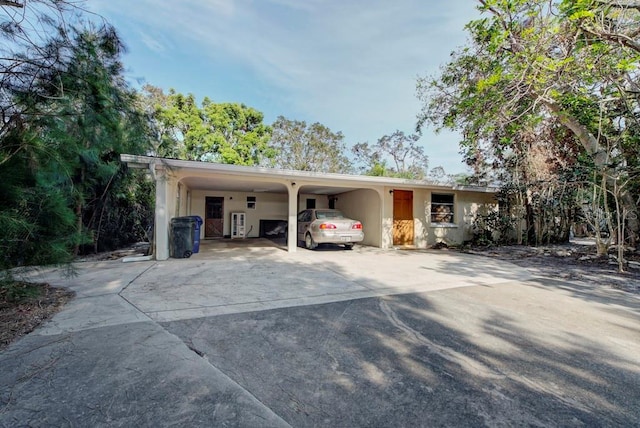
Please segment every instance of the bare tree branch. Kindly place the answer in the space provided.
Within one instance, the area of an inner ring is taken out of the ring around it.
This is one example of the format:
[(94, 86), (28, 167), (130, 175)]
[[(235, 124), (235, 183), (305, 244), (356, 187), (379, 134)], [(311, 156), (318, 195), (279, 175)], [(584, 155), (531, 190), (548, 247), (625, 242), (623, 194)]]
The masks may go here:
[(598, 3), (605, 6), (609, 6), (614, 8), (625, 9), (635, 9), (640, 11), (640, 1), (631, 0), (627, 1), (619, 0), (620, 1), (602, 0), (597, 0), (597, 4)]
[(604, 40), (620, 44), (624, 46), (634, 50), (640, 53), (640, 44), (627, 35), (618, 33), (610, 33), (603, 31), (598, 31), (583, 25), (584, 26), (579, 27), (585, 32), (593, 36), (601, 38)]
[(25, 6), (16, 1), (6, 0), (0, 0), (0, 6), (6, 6), (13, 7), (22, 8)]

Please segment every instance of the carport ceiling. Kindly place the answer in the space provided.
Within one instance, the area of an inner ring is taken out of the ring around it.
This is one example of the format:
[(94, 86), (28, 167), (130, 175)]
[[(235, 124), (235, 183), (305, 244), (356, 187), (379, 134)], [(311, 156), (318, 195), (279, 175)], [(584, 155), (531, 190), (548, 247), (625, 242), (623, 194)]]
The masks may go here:
[[(214, 178), (192, 177), (186, 177), (181, 181), (192, 190), (206, 190), (229, 191), (253, 193), (288, 193), (286, 188), (283, 184), (248, 179), (239, 177), (229, 178)], [(306, 194), (329, 195), (337, 194), (354, 190), (358, 188), (350, 187), (305, 185), (300, 187), (300, 192)]]

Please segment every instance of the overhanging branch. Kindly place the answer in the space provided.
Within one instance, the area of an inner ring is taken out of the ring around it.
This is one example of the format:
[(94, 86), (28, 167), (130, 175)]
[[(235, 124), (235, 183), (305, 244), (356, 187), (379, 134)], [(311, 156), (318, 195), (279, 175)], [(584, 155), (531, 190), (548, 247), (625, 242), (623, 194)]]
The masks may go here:
[(5, 0), (0, 0), (0, 6), (5, 6), (21, 8), (25, 6), (17, 1)]
[(622, 9), (635, 9), (640, 11), (640, 1), (636, 0), (631, 0), (615, 2), (610, 0), (598, 0), (597, 3), (606, 6)]

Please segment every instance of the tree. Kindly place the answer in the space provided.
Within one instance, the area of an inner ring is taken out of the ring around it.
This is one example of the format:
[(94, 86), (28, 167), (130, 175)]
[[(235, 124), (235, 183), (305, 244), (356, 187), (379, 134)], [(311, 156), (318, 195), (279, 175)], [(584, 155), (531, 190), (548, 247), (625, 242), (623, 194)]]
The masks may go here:
[(273, 157), (273, 152), (268, 145), (272, 130), (269, 126), (263, 124), (264, 114), (255, 109), (239, 103), (214, 103), (206, 97), (203, 104), (203, 110), (205, 121), (209, 129), (213, 131), (212, 140), (212, 146), (209, 152), (204, 155), (202, 159), (218, 161), (222, 163), (241, 165), (258, 165), (264, 159)]
[[(638, 139), (634, 135), (637, 128), (637, 74), (638, 52), (616, 39), (594, 30), (593, 22), (602, 22), (602, 15), (616, 34), (631, 23), (638, 24), (637, 11), (621, 2), (608, 2), (595, 0), (550, 2), (541, 0), (479, 0), (479, 10), (488, 16), (469, 23), (466, 28), (470, 32), (472, 44), (456, 52), (437, 78), (421, 78), (418, 83), (418, 94), (424, 105), (419, 120), (419, 127), (427, 123), (462, 131), (461, 147), (468, 163), (481, 173), (489, 169), (502, 171), (498, 178), (525, 185), (524, 193), (531, 192), (530, 184), (549, 180), (551, 176), (571, 178), (572, 172), (590, 168), (608, 174), (613, 169), (623, 169), (637, 163), (637, 144), (628, 144)], [(631, 185), (621, 197), (627, 209), (638, 214)], [(638, 231), (638, 222), (628, 224), (635, 235)]]
[(16, 178), (0, 181), (4, 197), (0, 206), (0, 221), (10, 226), (0, 231), (4, 257), (3, 267), (27, 264), (40, 264), (69, 261), (73, 254), (79, 252), (81, 244), (91, 244), (91, 250), (97, 250), (103, 233), (109, 236), (119, 236), (128, 226), (120, 216), (112, 222), (105, 221), (112, 206), (124, 204), (117, 191), (133, 184), (125, 178), (119, 153), (145, 153), (147, 137), (144, 120), (135, 108), (134, 95), (124, 80), (119, 59), (123, 47), (113, 27), (94, 28), (61, 30), (41, 47), (43, 51), (52, 52), (59, 60), (45, 71), (35, 70), (29, 87), (6, 87), (14, 108), (12, 123), (0, 138), (3, 176)]
[(265, 163), (269, 166), (277, 168), (330, 173), (348, 173), (351, 169), (350, 161), (345, 155), (344, 135), (340, 132), (334, 133), (327, 127), (317, 122), (309, 125), (304, 121), (289, 120), (280, 115), (272, 126), (273, 132), (270, 142), (270, 147), (275, 152), (274, 158)]
[[(8, 1), (0, 3), (0, 13), (4, 16), (0, 28), (0, 38), (4, 39), (0, 46), (0, 119), (0, 137), (11, 131), (13, 127), (20, 125), (24, 113), (33, 114), (21, 110), (27, 106), (16, 103), (15, 94), (30, 94), (35, 97), (39, 96), (37, 85), (40, 80), (50, 78), (56, 73), (64, 59), (59, 53), (63, 45), (68, 45), (70, 41), (68, 34), (68, 18), (77, 16), (81, 11), (76, 3), (63, 0), (33, 0), (28, 2), (24, 1)], [(15, 145), (12, 151), (6, 152), (4, 156), (9, 156), (25, 148), (24, 143)], [(54, 37), (57, 42), (57, 46), (51, 43)], [(5, 161), (7, 157), (0, 159), (0, 164)]]
[(43, 91), (49, 91), (49, 96), (33, 107), (49, 112), (31, 124), (45, 144), (51, 145), (60, 164), (68, 176), (69, 192), (73, 195), (78, 234), (87, 236), (97, 251), (105, 209), (104, 201), (118, 176), (121, 168), (119, 157), (120, 153), (139, 153), (145, 151), (147, 138), (144, 120), (136, 109), (134, 92), (130, 90), (124, 79), (120, 56), (124, 48), (114, 29), (108, 26), (96, 29), (75, 30), (72, 45), (62, 53), (66, 56), (65, 68), (59, 72), (59, 81), (53, 83), (49, 80), (42, 81)]
[(640, 35), (637, 30), (637, 23), (640, 11), (640, 2), (633, 0), (620, 1), (616, 0), (581, 0), (573, 2), (563, 1), (564, 14), (576, 22), (579, 28), (584, 34), (592, 36), (596, 39), (604, 41), (613, 46), (623, 46), (628, 49), (640, 53)]
[(423, 179), (427, 176), (428, 158), (422, 146), (417, 145), (419, 134), (407, 135), (402, 131), (396, 130), (393, 134), (381, 137), (375, 145), (370, 146), (367, 142), (354, 145), (352, 151), (358, 163), (362, 165), (361, 170), (367, 175), (398, 177), (416, 179)]
[(428, 180), (434, 183), (444, 183), (453, 182), (453, 178), (447, 176), (446, 172), (443, 167), (439, 166), (439, 167), (432, 168), (429, 172), (428, 176)]
[(264, 117), (262, 113), (255, 109), (239, 103), (215, 103), (206, 97), (199, 107), (193, 94), (183, 95), (171, 89), (167, 95), (159, 88), (147, 84), (144, 88), (139, 104), (151, 115), (153, 128), (157, 141), (153, 149), (157, 156), (181, 159), (207, 161), (243, 165), (256, 165), (273, 155), (268, 145), (272, 129), (263, 123)]

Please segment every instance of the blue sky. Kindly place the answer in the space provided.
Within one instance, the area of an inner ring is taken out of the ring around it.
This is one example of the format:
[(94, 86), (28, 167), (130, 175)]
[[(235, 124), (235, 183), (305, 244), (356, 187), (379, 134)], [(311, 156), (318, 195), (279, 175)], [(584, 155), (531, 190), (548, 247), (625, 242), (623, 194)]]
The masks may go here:
[[(251, 0), (184, 0), (177, 2), (142, 0), (91, 0), (86, 4), (87, 8), (103, 16), (117, 28), (128, 49), (124, 61), (129, 80), (135, 84), (149, 83), (167, 90), (173, 88), (182, 93), (193, 93), (200, 102), (206, 96), (217, 102), (240, 102), (262, 111), (269, 125), (280, 115), (291, 119), (318, 122), (344, 134), (347, 145), (367, 141), (371, 143), (397, 129), (412, 134), (421, 105), (414, 94), (417, 76), (433, 75), (448, 60), (450, 52), (466, 42), (465, 24), (478, 16), (475, 2), (468, 0)], [(430, 158), (430, 168), (442, 165), (449, 174), (466, 171), (458, 153), (457, 136), (449, 133), (436, 134), (426, 129), (420, 142)]]

